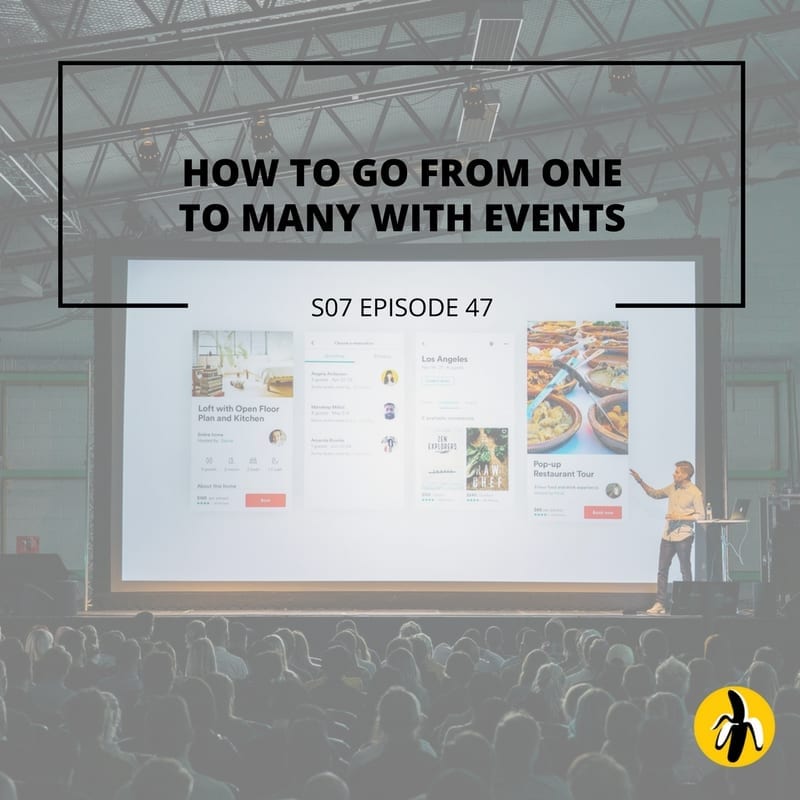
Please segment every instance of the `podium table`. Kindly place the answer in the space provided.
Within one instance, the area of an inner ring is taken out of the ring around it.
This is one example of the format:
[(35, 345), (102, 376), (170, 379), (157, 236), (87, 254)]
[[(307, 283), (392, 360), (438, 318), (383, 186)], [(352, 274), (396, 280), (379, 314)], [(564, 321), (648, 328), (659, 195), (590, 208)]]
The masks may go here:
[(697, 520), (694, 524), (703, 526), (720, 525), (721, 563), (722, 580), (725, 582), (731, 582), (729, 567), (728, 548), (730, 547), (729, 532), (729, 526), (744, 526), (744, 534), (746, 537), (748, 530), (748, 519), (706, 519), (702, 520)]

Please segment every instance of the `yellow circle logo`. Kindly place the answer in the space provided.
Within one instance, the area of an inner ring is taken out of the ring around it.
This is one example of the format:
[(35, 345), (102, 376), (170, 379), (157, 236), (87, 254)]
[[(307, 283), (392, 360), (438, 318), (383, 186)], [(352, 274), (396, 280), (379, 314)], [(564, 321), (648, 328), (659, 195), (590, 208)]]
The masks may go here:
[(754, 763), (766, 754), (773, 742), (775, 733), (775, 720), (773, 712), (766, 700), (759, 694), (746, 687), (738, 686), (726, 686), (711, 693), (700, 704), (695, 715), (694, 726), (695, 739), (705, 756), (718, 765), (726, 767), (743, 767)]

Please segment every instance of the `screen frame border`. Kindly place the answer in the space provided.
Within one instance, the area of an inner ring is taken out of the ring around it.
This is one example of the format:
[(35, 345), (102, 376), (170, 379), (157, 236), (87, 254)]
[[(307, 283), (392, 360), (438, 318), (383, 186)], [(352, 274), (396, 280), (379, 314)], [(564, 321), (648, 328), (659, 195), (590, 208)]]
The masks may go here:
[[(243, 606), (263, 605), (265, 595), (285, 608), (325, 608), (334, 603), (356, 608), (365, 601), (376, 607), (384, 601), (407, 608), (412, 598), (416, 607), (436, 605), (445, 593), (474, 600), (474, 605), (491, 607), (490, 596), (525, 598), (532, 593), (556, 602), (578, 594), (584, 607), (589, 596), (635, 595), (653, 592), (652, 583), (431, 582), (271, 582), (121, 581), (121, 536), (122, 436), (124, 359), (114, 359), (121, 341), (123, 354), (126, 308), (97, 308), (94, 313), (94, 466), (91, 516), (90, 581), (93, 596), (102, 606), (113, 607), (123, 598), (170, 607), (182, 604), (191, 595), (199, 599), (211, 594)], [(125, 284), (112, 262), (142, 259), (240, 261), (405, 261), (416, 259), (447, 261), (525, 260), (546, 261), (661, 261), (692, 260), (697, 264), (694, 302), (716, 302), (720, 296), (720, 239), (694, 238), (690, 239), (639, 239), (568, 242), (409, 243), (268, 245), (233, 242), (139, 241), (100, 241), (95, 248), (94, 289), (99, 302), (124, 302)], [(724, 460), (721, 314), (718, 308), (696, 309), (695, 344), (697, 357), (696, 434), (697, 479), (716, 508), (724, 497)], [(711, 579), (719, 572), (719, 545), (713, 530), (698, 532), (695, 549), (695, 576)], [(182, 309), (165, 309), (163, 313), (181, 313)], [(654, 313), (668, 313), (668, 309), (654, 309)]]

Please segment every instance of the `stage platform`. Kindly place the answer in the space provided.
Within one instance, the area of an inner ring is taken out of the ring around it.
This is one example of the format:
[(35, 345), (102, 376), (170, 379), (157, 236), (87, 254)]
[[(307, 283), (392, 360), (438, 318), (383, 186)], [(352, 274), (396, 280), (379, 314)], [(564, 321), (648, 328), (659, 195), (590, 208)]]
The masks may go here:
[[(525, 625), (543, 631), (546, 621), (552, 617), (559, 617), (567, 627), (593, 628), (601, 632), (609, 625), (618, 625), (625, 630), (631, 644), (635, 645), (640, 634), (648, 628), (657, 627), (665, 632), (674, 650), (692, 657), (702, 655), (704, 638), (713, 633), (725, 633), (730, 641), (735, 662), (746, 666), (759, 646), (768, 644), (779, 648), (788, 662), (800, 664), (800, 626), (797, 619), (780, 617), (765, 619), (746, 614), (727, 617), (716, 617), (631, 614), (553, 609), (536, 612), (508, 610), (501, 613), (472, 610), (407, 609), (366, 611), (362, 609), (328, 609), (293, 611), (282, 609), (220, 609), (211, 609), (156, 612), (155, 639), (165, 639), (177, 647), (182, 646), (185, 627), (189, 619), (205, 619), (218, 614), (243, 623), (251, 630), (251, 638), (265, 636), (281, 627), (301, 630), (306, 634), (313, 653), (319, 654), (333, 635), (337, 620), (352, 618), (370, 645), (380, 653), (397, 632), (401, 623), (410, 619), (417, 621), (434, 642), (456, 640), (468, 627), (477, 627), (482, 633), (489, 625), (498, 625), (503, 631), (507, 650), (513, 650), (515, 633)], [(92, 624), (100, 631), (116, 629), (128, 633), (135, 610), (116, 612), (89, 611), (73, 617), (31, 617), (17, 616), (0, 618), (3, 635), (25, 637), (33, 625), (44, 624), (54, 630), (61, 625), (78, 626)]]

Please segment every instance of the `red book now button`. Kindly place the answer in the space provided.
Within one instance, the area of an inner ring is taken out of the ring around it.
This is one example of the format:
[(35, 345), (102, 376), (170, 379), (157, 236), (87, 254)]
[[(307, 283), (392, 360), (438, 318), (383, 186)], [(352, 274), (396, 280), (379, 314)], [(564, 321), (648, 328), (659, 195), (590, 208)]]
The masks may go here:
[(245, 498), (245, 507), (250, 508), (286, 507), (286, 494), (278, 493), (246, 493)]
[(584, 506), (584, 519), (622, 519), (622, 506)]

